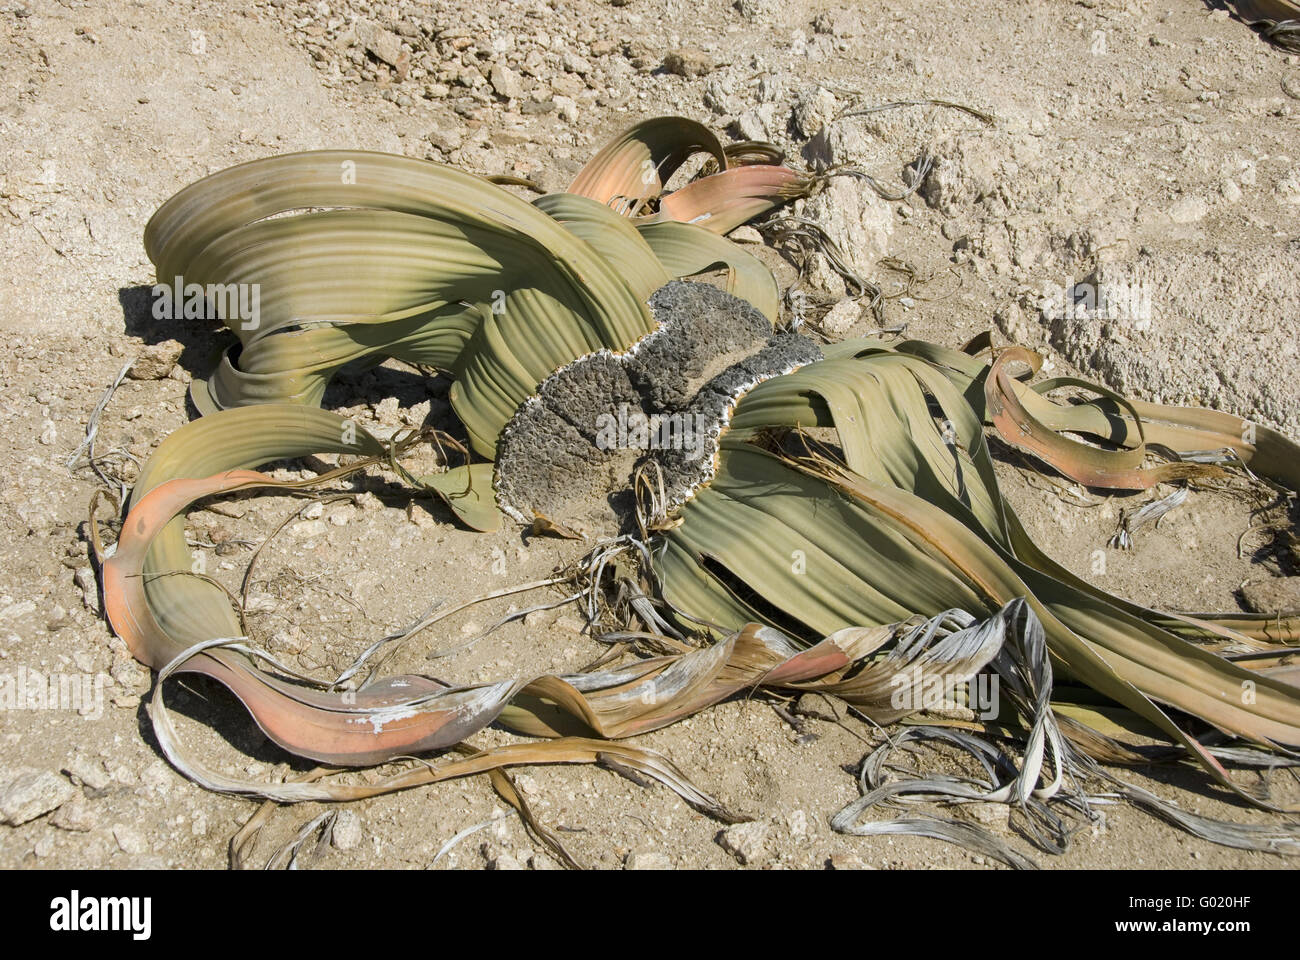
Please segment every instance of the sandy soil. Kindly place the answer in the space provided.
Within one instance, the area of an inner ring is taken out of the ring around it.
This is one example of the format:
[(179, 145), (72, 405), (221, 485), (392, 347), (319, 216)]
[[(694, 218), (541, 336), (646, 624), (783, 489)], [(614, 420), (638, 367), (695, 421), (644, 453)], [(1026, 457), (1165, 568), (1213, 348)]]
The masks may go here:
[[(85, 528), (94, 475), (66, 467), (96, 402), (122, 366), (150, 346), (180, 341), (179, 363), (160, 379), (124, 381), (101, 419), (99, 445), (141, 458), (187, 419), (186, 385), (228, 340), (221, 332), (154, 322), (146, 308), (153, 275), (139, 239), (149, 214), (178, 188), (215, 169), (273, 153), (337, 145), (452, 161), (482, 173), (520, 173), (558, 190), (603, 140), (638, 117), (680, 111), (740, 136), (777, 139), (799, 163), (850, 161), (897, 185), (926, 150), (933, 161), (920, 192), (888, 203), (855, 181), (845, 207), (808, 209), (841, 235), (863, 273), (885, 286), (887, 322), (954, 347), (987, 328), (1047, 351), (1055, 371), (1077, 371), (1148, 399), (1211, 405), (1300, 433), (1295, 313), (1300, 248), (1300, 64), (1212, 6), (1193, 0), (1046, 0), (1026, 5), (894, 0), (846, 12), (820, 0), (435, 3), (295, 2), (7, 2), (0, 3), (0, 331), (0, 410), (6, 433), (0, 494), (0, 672), (104, 676), (102, 712), (0, 710), (0, 781), (43, 773), (39, 816), (0, 830), (0, 866), (224, 867), (228, 841), (256, 806), (192, 785), (162, 760), (140, 701), (152, 682), (99, 618)], [(339, 670), (367, 643), (430, 607), (547, 574), (583, 551), (571, 542), (466, 532), (443, 508), (375, 475), (354, 502), (337, 502), (276, 538), (258, 563), (256, 637), (306, 670)], [(854, 771), (878, 734), (856, 718), (791, 726), (762, 697), (728, 702), (638, 741), (665, 752), (722, 801), (768, 825), (759, 867), (1001, 867), (935, 840), (850, 838), (830, 832), (829, 816), (858, 794)], [(1178, 610), (1239, 609), (1242, 586), (1298, 573), (1293, 538), (1246, 536), (1252, 505), (1217, 492), (1196, 495), (1127, 553), (1104, 549), (1126, 499), (1084, 495), (1085, 507), (1006, 460), (998, 466), (1011, 501), (1049, 554), (1115, 592)], [(595, 866), (738, 867), (716, 839), (722, 827), (663, 790), (592, 768), (535, 768), (517, 777), (527, 797), (582, 862)], [(327, 867), (426, 867), (459, 830), (501, 817), (445, 854), (436, 869), (557, 865), (480, 778), (351, 805), (315, 863)], [(1046, 867), (1284, 867), (1283, 858), (1214, 847), (1127, 807), (1112, 807), (1061, 856), (1034, 855)], [(576, 615), (561, 608), (504, 628), (433, 668), (457, 681), (582, 667), (605, 649), (579, 633)], [(263, 778), (308, 768), (271, 745), (222, 687), (186, 679), (171, 696), (183, 737), (217, 768)], [(389, 431), (401, 423), (449, 423), (446, 386), (395, 364), (332, 385), (326, 403)], [(195, 512), (190, 533), (218, 577), (238, 578), (254, 545), (300, 503), (266, 497)], [(1140, 324), (1055, 316), (1046, 300), (1094, 274), (1150, 284), (1153, 311)], [(1191, 769), (1148, 767), (1124, 775), (1207, 816), (1267, 822)], [(512, 608), (504, 599), (438, 625), (392, 667), (430, 670), (423, 654), (459, 643)], [(993, 127), (951, 108), (911, 108), (834, 121), (844, 107), (925, 97), (960, 102), (995, 115)], [(308, 804), (275, 812), (255, 848), (262, 861), (322, 809)], [(907, 292), (881, 258), (905, 259), (931, 280)], [(1028, 852), (1002, 813), (980, 811), (981, 823)], [(1272, 778), (1277, 800), (1300, 801), (1300, 786), (1285, 773)], [(789, 257), (763, 249), (784, 286), (797, 278)], [(837, 281), (814, 261), (811, 284), (830, 301)], [(852, 311), (840, 332), (864, 335), (875, 325)], [(662, 67), (667, 50), (688, 49), (676, 74)], [(493, 729), (481, 744), (512, 739)]]

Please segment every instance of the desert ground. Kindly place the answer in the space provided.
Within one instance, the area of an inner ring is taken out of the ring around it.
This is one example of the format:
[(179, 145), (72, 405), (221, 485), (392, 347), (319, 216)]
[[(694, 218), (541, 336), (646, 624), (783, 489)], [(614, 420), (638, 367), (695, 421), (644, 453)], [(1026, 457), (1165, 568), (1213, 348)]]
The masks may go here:
[[(802, 275), (830, 336), (864, 336), (884, 325), (955, 348), (984, 330), (1044, 352), (1051, 373), (1075, 373), (1144, 400), (1215, 407), (1300, 436), (1300, 224), (1300, 58), (1268, 44), (1223, 8), (1196, 0), (1044, 0), (1014, 4), (908, 0), (837, 4), (821, 0), (526, 0), (494, 2), (3, 0), (0, 4), (0, 411), (7, 441), (0, 451), (0, 674), (95, 678), (93, 703), (0, 711), (0, 867), (226, 868), (229, 841), (259, 805), (199, 788), (163, 759), (144, 708), (153, 680), (105, 625), (90, 555), (87, 505), (102, 480), (68, 464), (100, 399), (128, 362), (141, 358), (98, 418), (98, 449), (120, 451), (119, 478), (190, 417), (186, 387), (231, 339), (219, 326), (154, 320), (148, 306), (155, 277), (140, 240), (149, 215), (175, 191), (216, 169), (271, 154), (336, 146), (386, 151), (524, 178), (559, 191), (604, 141), (639, 118), (676, 113), (708, 123), (726, 138), (776, 141), (800, 168), (851, 163), (900, 192), (920, 175), (919, 190), (892, 202), (850, 177), (796, 207), (837, 241), (857, 271), (884, 291), (883, 318), (874, 317), (817, 255), (805, 261), (752, 229), (739, 234), (787, 287)], [(856, 766), (881, 735), (854, 715), (784, 715), (760, 696), (733, 699), (636, 741), (665, 753), (726, 805), (753, 818), (742, 846), (668, 790), (587, 766), (516, 770), (519, 789), (580, 862), (597, 868), (1002, 869), (1003, 864), (932, 839), (840, 836), (828, 818), (857, 795)], [(304, 672), (339, 671), (367, 644), (431, 608), (548, 575), (584, 549), (566, 540), (467, 531), (442, 504), (375, 473), (354, 494), (291, 522), (260, 558), (250, 612), (259, 641)], [(1144, 501), (1041, 482), (1008, 457), (997, 465), (1007, 495), (1040, 545), (1074, 572), (1152, 606), (1191, 611), (1300, 606), (1300, 552), (1270, 510), (1215, 492), (1196, 493), (1125, 551), (1106, 548), (1122, 510)], [(480, 776), (338, 807), (330, 841), (302, 854), (299, 865), (331, 868), (550, 869), (560, 865)], [(1282, 868), (1285, 857), (1214, 846), (1126, 805), (1110, 806), (1057, 857), (1030, 850), (1001, 806), (964, 812), (1045, 867)], [(604, 653), (572, 608), (558, 607), (510, 624), (436, 663), (440, 678), (462, 682), (580, 668)], [(312, 766), (277, 749), (222, 687), (186, 678), (168, 688), (181, 736), (214, 768), (249, 778), (281, 778)], [(333, 383), (325, 403), (382, 433), (426, 423), (453, 428), (446, 382), (395, 363)], [(214, 575), (236, 581), (255, 546), (302, 504), (266, 496), (194, 511), (189, 533)], [(1126, 769), (1129, 780), (1207, 817), (1271, 822), (1188, 766)], [(421, 636), (396, 669), (427, 670), (426, 652), (452, 647), (528, 601), (513, 597), (481, 605)], [(1058, 308), (1065, 291), (1082, 281), (1139, 292), (1149, 308), (1116, 320)], [(272, 810), (248, 857), (263, 864), (326, 808), (307, 803)], [(930, 102), (854, 117), (850, 108), (910, 100), (949, 101), (993, 118)], [(1275, 800), (1300, 801), (1300, 784), (1286, 770), (1270, 775)], [(486, 730), (481, 745), (511, 742), (505, 730)]]

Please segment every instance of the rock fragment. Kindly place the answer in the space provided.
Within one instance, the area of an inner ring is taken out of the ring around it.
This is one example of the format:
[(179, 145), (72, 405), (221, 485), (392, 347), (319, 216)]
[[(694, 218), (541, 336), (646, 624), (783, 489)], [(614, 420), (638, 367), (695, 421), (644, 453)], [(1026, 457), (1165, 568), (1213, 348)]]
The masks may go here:
[(690, 79), (708, 75), (714, 68), (713, 60), (703, 51), (693, 47), (682, 47), (670, 51), (664, 56), (663, 67), (670, 73)]
[(358, 813), (353, 810), (345, 809), (338, 812), (331, 834), (331, 843), (337, 850), (346, 851), (354, 849), (360, 845), (363, 837), (362, 822)]
[(60, 829), (71, 832), (88, 832), (96, 828), (99, 823), (99, 816), (89, 801), (82, 797), (77, 797), (59, 807), (54, 813), (50, 820), (51, 824)]
[(821, 319), (820, 326), (826, 333), (843, 338), (860, 318), (863, 312), (861, 304), (852, 299), (844, 299), (835, 304)]
[(48, 814), (73, 798), (76, 792), (71, 783), (64, 777), (51, 771), (25, 767), (14, 771), (0, 788), (0, 821), (11, 826), (17, 826)]
[(409, 58), (403, 49), (401, 38), (373, 23), (363, 21), (356, 25), (356, 38), (365, 50), (377, 59), (395, 68), (404, 65)]
[(168, 340), (146, 346), (140, 356), (128, 371), (127, 377), (137, 380), (161, 380), (167, 378), (179, 359), (184, 349), (182, 344), (175, 340)]
[(833, 93), (820, 85), (803, 89), (796, 96), (792, 109), (792, 119), (796, 133), (805, 138), (810, 138), (816, 135), (823, 127), (834, 119), (838, 104)]
[(674, 868), (672, 862), (666, 854), (655, 851), (631, 851), (624, 859), (624, 869), (631, 870), (670, 870)]
[(511, 100), (520, 98), (524, 93), (522, 79), (516, 72), (505, 65), (499, 62), (492, 67), (489, 76), (489, 81), (497, 95), (505, 99)]
[(112, 778), (105, 769), (102, 762), (83, 755), (78, 754), (64, 765), (63, 772), (73, 778), (74, 783), (78, 783), (94, 791), (101, 791), (107, 788), (112, 782)]
[(766, 846), (770, 829), (769, 824), (763, 820), (731, 825), (717, 835), (716, 842), (742, 865), (751, 866), (761, 865), (770, 859), (770, 853)]
[(1205, 200), (1197, 196), (1186, 196), (1175, 203), (1170, 207), (1168, 213), (1170, 218), (1174, 223), (1183, 224), (1192, 223), (1202, 219), (1209, 213), (1209, 205)]
[(130, 855), (138, 855), (148, 851), (148, 843), (143, 834), (134, 826), (119, 823), (112, 826), (112, 834), (120, 850)]

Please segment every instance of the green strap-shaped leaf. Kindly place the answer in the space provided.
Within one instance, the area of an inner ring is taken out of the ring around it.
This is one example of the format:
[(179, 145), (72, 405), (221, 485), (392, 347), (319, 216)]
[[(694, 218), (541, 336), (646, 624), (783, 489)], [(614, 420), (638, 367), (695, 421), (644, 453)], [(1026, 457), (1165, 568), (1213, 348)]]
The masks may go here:
[(756, 258), (740, 249), (737, 245), (698, 226), (673, 222), (639, 223), (637, 229), (669, 274), (676, 278), (693, 276), (713, 269), (724, 268), (728, 270), (727, 291), (749, 302), (775, 324), (780, 316), (780, 296), (771, 271)]
[(472, 463), (440, 473), (418, 477), (419, 484), (435, 491), (462, 521), (472, 529), (482, 532), (494, 532), (500, 528), (502, 515), (496, 504), (493, 486), (493, 463)]

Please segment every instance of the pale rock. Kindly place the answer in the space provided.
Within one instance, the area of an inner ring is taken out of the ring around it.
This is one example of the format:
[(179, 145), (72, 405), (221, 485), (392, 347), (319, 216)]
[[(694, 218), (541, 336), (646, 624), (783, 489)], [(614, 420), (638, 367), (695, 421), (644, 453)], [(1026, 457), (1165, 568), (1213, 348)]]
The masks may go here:
[(524, 93), (522, 80), (518, 74), (503, 63), (497, 62), (492, 68), (489, 75), (489, 80), (495, 92), (501, 97), (508, 100), (518, 99)]
[(73, 778), (74, 782), (79, 783), (94, 791), (100, 791), (106, 789), (113, 780), (105, 769), (102, 761), (79, 754), (75, 756), (64, 765), (63, 772)]
[(243, 609), (246, 614), (262, 614), (274, 612), (279, 605), (279, 598), (272, 594), (255, 592), (249, 594)]
[(854, 299), (844, 299), (835, 304), (821, 319), (820, 326), (826, 333), (834, 336), (843, 337), (849, 332), (862, 316), (862, 305)]
[(406, 408), (402, 408), (399, 412), (400, 419), (406, 426), (422, 426), (429, 415), (432, 407), (431, 400), (425, 400)]
[(77, 791), (66, 778), (51, 771), (25, 767), (12, 772), (0, 789), (0, 821), (14, 827), (48, 814), (73, 798)]
[(142, 772), (140, 778), (142, 786), (152, 792), (165, 796), (170, 793), (177, 780), (176, 775), (169, 765), (163, 759), (156, 759), (147, 766)]
[(955, 219), (945, 220), (942, 225), (940, 231), (943, 237), (951, 241), (956, 241), (969, 234), (971, 230), (971, 225), (962, 220)]
[[(864, 278), (875, 274), (877, 261), (888, 254), (890, 239), (894, 230), (894, 218), (891, 205), (850, 178), (833, 177), (822, 191), (803, 205), (801, 215), (817, 222), (838, 247), (848, 265)], [(833, 283), (824, 279), (820, 285), (830, 293), (843, 294), (843, 286), (836, 277)]]
[(533, 611), (523, 616), (523, 623), (526, 628), (530, 629), (537, 629), (544, 626), (548, 621), (548, 616), (547, 611)]
[(425, 136), (429, 143), (443, 154), (449, 154), (456, 150), (462, 145), (464, 138), (462, 130), (455, 126), (449, 126), (431, 131)]
[(579, 117), (579, 113), (576, 101), (571, 97), (557, 94), (552, 100), (558, 115), (567, 123), (574, 124), (578, 122)]
[(127, 376), (135, 380), (159, 380), (166, 379), (179, 359), (184, 349), (182, 344), (175, 340), (167, 340), (159, 343), (146, 346), (128, 371)]
[(480, 851), (486, 859), (491, 860), (496, 854), (501, 852), (500, 845), (507, 841), (511, 833), (511, 820), (500, 807), (494, 807), (491, 813), (491, 824), (489, 831), (493, 839), (480, 845)]
[(1012, 343), (1026, 345), (1037, 339), (1040, 329), (1037, 324), (1031, 324), (1029, 316), (1020, 302), (1013, 301), (996, 310), (993, 318), (996, 326)]
[(749, 109), (739, 115), (733, 123), (731, 129), (741, 140), (770, 140), (772, 133), (772, 124), (775, 118), (775, 104), (767, 103)]
[(138, 855), (144, 853), (148, 850), (148, 845), (145, 837), (137, 828), (119, 822), (111, 827), (113, 836), (120, 850), (130, 855)]
[(936, 141), (930, 148), (932, 163), (919, 189), (920, 196), (932, 207), (949, 217), (955, 216), (965, 208), (995, 195), (1001, 179), (1008, 146), (1003, 139), (981, 134), (948, 136)]
[(276, 654), (297, 654), (302, 652), (307, 645), (299, 632), (295, 630), (279, 630), (272, 634), (268, 639), (267, 643), (272, 652)]
[(585, 77), (591, 73), (593, 68), (590, 62), (580, 55), (572, 51), (566, 51), (562, 58), (562, 64), (563, 68), (567, 73), (576, 74)]
[(662, 64), (662, 60), (655, 45), (646, 40), (639, 38), (633, 38), (625, 47), (625, 52), (629, 63), (638, 73), (649, 73)]
[(356, 504), (358, 508), (365, 512), (375, 512), (383, 509), (384, 505), (383, 501), (371, 491), (365, 491), (356, 496)]
[[(37, 607), (35, 601), (28, 599), (15, 602), (7, 602), (0, 610), (0, 621), (18, 620), (35, 612)], [(9, 601), (7, 596), (4, 600)]]
[(127, 656), (123, 656), (110, 667), (109, 674), (118, 685), (128, 690), (142, 688), (149, 683), (149, 673), (134, 660)]
[(714, 76), (707, 80), (703, 89), (702, 98), (704, 105), (718, 115), (733, 115), (739, 113), (743, 108), (743, 103), (731, 90), (725, 78), (718, 76)]
[(833, 93), (821, 86), (804, 88), (796, 97), (792, 110), (792, 116), (795, 129), (800, 136), (810, 138), (816, 135), (824, 126), (832, 121), (837, 109), (837, 101)]
[(356, 24), (356, 35), (359, 42), (373, 57), (395, 68), (403, 65), (406, 55), (402, 48), (400, 37), (372, 23), (363, 21)]
[(770, 826), (766, 821), (753, 821), (729, 826), (717, 835), (716, 842), (742, 865), (758, 865), (767, 861), (771, 856), (766, 847)]
[(1189, 195), (1175, 202), (1169, 209), (1168, 213), (1171, 220), (1176, 223), (1185, 224), (1196, 222), (1204, 218), (1209, 213), (1209, 205), (1203, 198)]
[(850, 120), (825, 122), (803, 148), (801, 153), (810, 166), (817, 170), (825, 170), (831, 167), (849, 164), (865, 166), (879, 160), (880, 148), (863, 129), (861, 125)]
[(359, 846), (363, 838), (362, 822), (360, 817), (354, 810), (348, 809), (339, 810), (331, 834), (331, 842), (334, 847), (342, 851), (349, 851)]
[(406, 515), (409, 522), (421, 529), (434, 529), (438, 527), (438, 521), (430, 512), (427, 506), (413, 500), (408, 503), (406, 509)]
[(88, 566), (77, 567), (74, 576), (74, 582), (81, 591), (83, 605), (88, 611), (97, 616), (100, 614), (100, 596), (98, 584), (92, 567)]
[(56, 604), (51, 610), (48, 618), (46, 629), (52, 633), (69, 625), (68, 613), (66, 609), (60, 605)]
[(60, 806), (54, 813), (50, 820), (51, 824), (60, 829), (71, 832), (88, 832), (96, 828), (99, 822), (98, 814), (90, 803), (83, 797), (76, 797), (70, 801)]
[[(1300, 380), (1300, 357), (1294, 337), (1284, 336), (1294, 323), (1294, 306), (1300, 294), (1300, 244), (1223, 246), (1208, 250), (1147, 252), (1134, 258), (1100, 265), (1096, 276), (1087, 278), (1105, 309), (1063, 311), (1063, 291), (1045, 299), (1046, 331), (1056, 352), (1106, 385), (1126, 395), (1166, 403), (1224, 410), (1294, 435), (1300, 432), (1300, 406), (1296, 405), (1294, 384)], [(1257, 335), (1242, 336), (1243, 316)], [(1195, 318), (1195, 328), (1188, 328), (1188, 317)]]
[(322, 535), (327, 531), (328, 526), (324, 521), (317, 519), (315, 520), (304, 520), (291, 524), (289, 530), (292, 536), (302, 539), (306, 539)]

